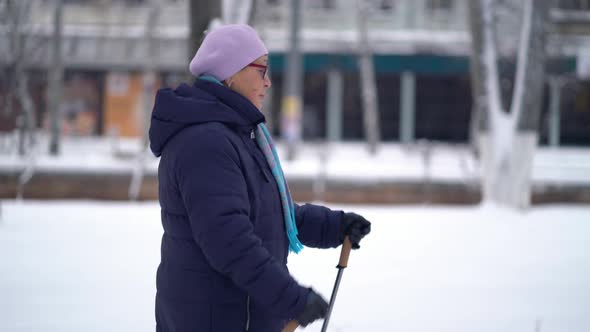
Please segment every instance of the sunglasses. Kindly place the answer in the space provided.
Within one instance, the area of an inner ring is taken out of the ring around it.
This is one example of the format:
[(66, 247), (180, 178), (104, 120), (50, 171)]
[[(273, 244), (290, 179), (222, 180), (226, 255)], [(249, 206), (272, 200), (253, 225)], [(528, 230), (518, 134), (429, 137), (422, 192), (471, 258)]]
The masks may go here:
[(263, 69), (262, 76), (263, 79), (267, 79), (268, 67), (267, 65), (263, 65), (252, 63), (247, 66), (258, 68), (259, 68)]

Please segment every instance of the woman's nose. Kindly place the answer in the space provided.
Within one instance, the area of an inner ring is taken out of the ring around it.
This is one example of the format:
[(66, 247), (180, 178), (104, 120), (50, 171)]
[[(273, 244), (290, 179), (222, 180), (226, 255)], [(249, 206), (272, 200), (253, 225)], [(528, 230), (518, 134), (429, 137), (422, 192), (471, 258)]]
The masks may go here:
[(265, 75), (264, 80), (265, 86), (266, 88), (270, 88), (272, 84), (270, 78), (270, 76), (269, 75)]

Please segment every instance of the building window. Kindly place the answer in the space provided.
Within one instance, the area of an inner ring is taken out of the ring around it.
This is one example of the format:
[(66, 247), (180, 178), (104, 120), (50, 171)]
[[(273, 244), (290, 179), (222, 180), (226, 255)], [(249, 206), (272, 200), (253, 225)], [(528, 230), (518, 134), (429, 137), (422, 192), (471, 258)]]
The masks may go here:
[(427, 8), (432, 11), (440, 10), (444, 10), (449, 11), (452, 9), (453, 5), (453, 1), (451, 0), (428, 0), (427, 3)]
[(336, 0), (308, 0), (304, 1), (304, 6), (305, 8), (318, 9), (328, 9), (326, 10), (335, 9), (336, 7)]
[(590, 10), (590, 0), (559, 0), (559, 8), (567, 10)]
[(383, 11), (389, 11), (393, 10), (394, 4), (393, 5), (393, 0), (380, 0), (379, 3), (379, 9)]

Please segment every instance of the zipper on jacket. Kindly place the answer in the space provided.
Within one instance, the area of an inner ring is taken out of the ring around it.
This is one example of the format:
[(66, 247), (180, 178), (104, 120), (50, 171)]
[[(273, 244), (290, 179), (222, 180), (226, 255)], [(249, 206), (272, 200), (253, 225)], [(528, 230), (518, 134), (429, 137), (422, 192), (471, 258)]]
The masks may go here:
[(246, 326), (245, 331), (249, 331), (250, 319), (250, 298), (248, 295), (247, 300), (246, 307), (247, 311)]
[(265, 181), (265, 182), (269, 183), (270, 181), (269, 177), (264, 170), (260, 169), (260, 173), (261, 172), (263, 177)]
[(242, 138), (242, 141), (246, 146), (249, 151), (251, 156), (259, 167), (261, 174), (266, 182), (268, 183), (270, 182), (270, 178), (265, 169), (267, 165), (266, 159), (265, 158), (263, 154), (262, 157), (261, 157), (263, 161), (262, 162), (259, 158), (259, 154), (258, 156), (257, 153), (258, 152), (262, 153), (256, 145), (256, 143), (251, 141), (247, 142), (243, 137), (239, 137)]

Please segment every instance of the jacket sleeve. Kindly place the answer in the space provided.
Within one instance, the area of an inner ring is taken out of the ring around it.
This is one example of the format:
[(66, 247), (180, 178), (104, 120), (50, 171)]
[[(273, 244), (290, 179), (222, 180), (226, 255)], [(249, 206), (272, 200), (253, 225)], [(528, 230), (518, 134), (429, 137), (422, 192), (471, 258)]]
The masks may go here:
[(262, 246), (262, 241), (255, 234), (249, 217), (250, 207), (246, 182), (241, 170), (238, 152), (226, 135), (218, 130), (199, 130), (192, 131), (186, 142), (198, 142), (198, 144), (184, 144), (177, 158), (176, 175), (182, 198), (188, 214), (194, 239), (200, 247), (211, 266), (217, 271), (229, 277), (240, 288), (247, 292), (252, 299), (279, 317), (290, 319), (302, 312), (307, 300), (308, 289), (301, 286), (294, 280), (283, 265), (274, 259), (270, 253)]
[(321, 248), (332, 248), (341, 245), (340, 234), (340, 230), (343, 211), (333, 211), (326, 207), (310, 204), (306, 204), (302, 206), (295, 204), (295, 218), (299, 233), (298, 237), (301, 242), (308, 247)]

